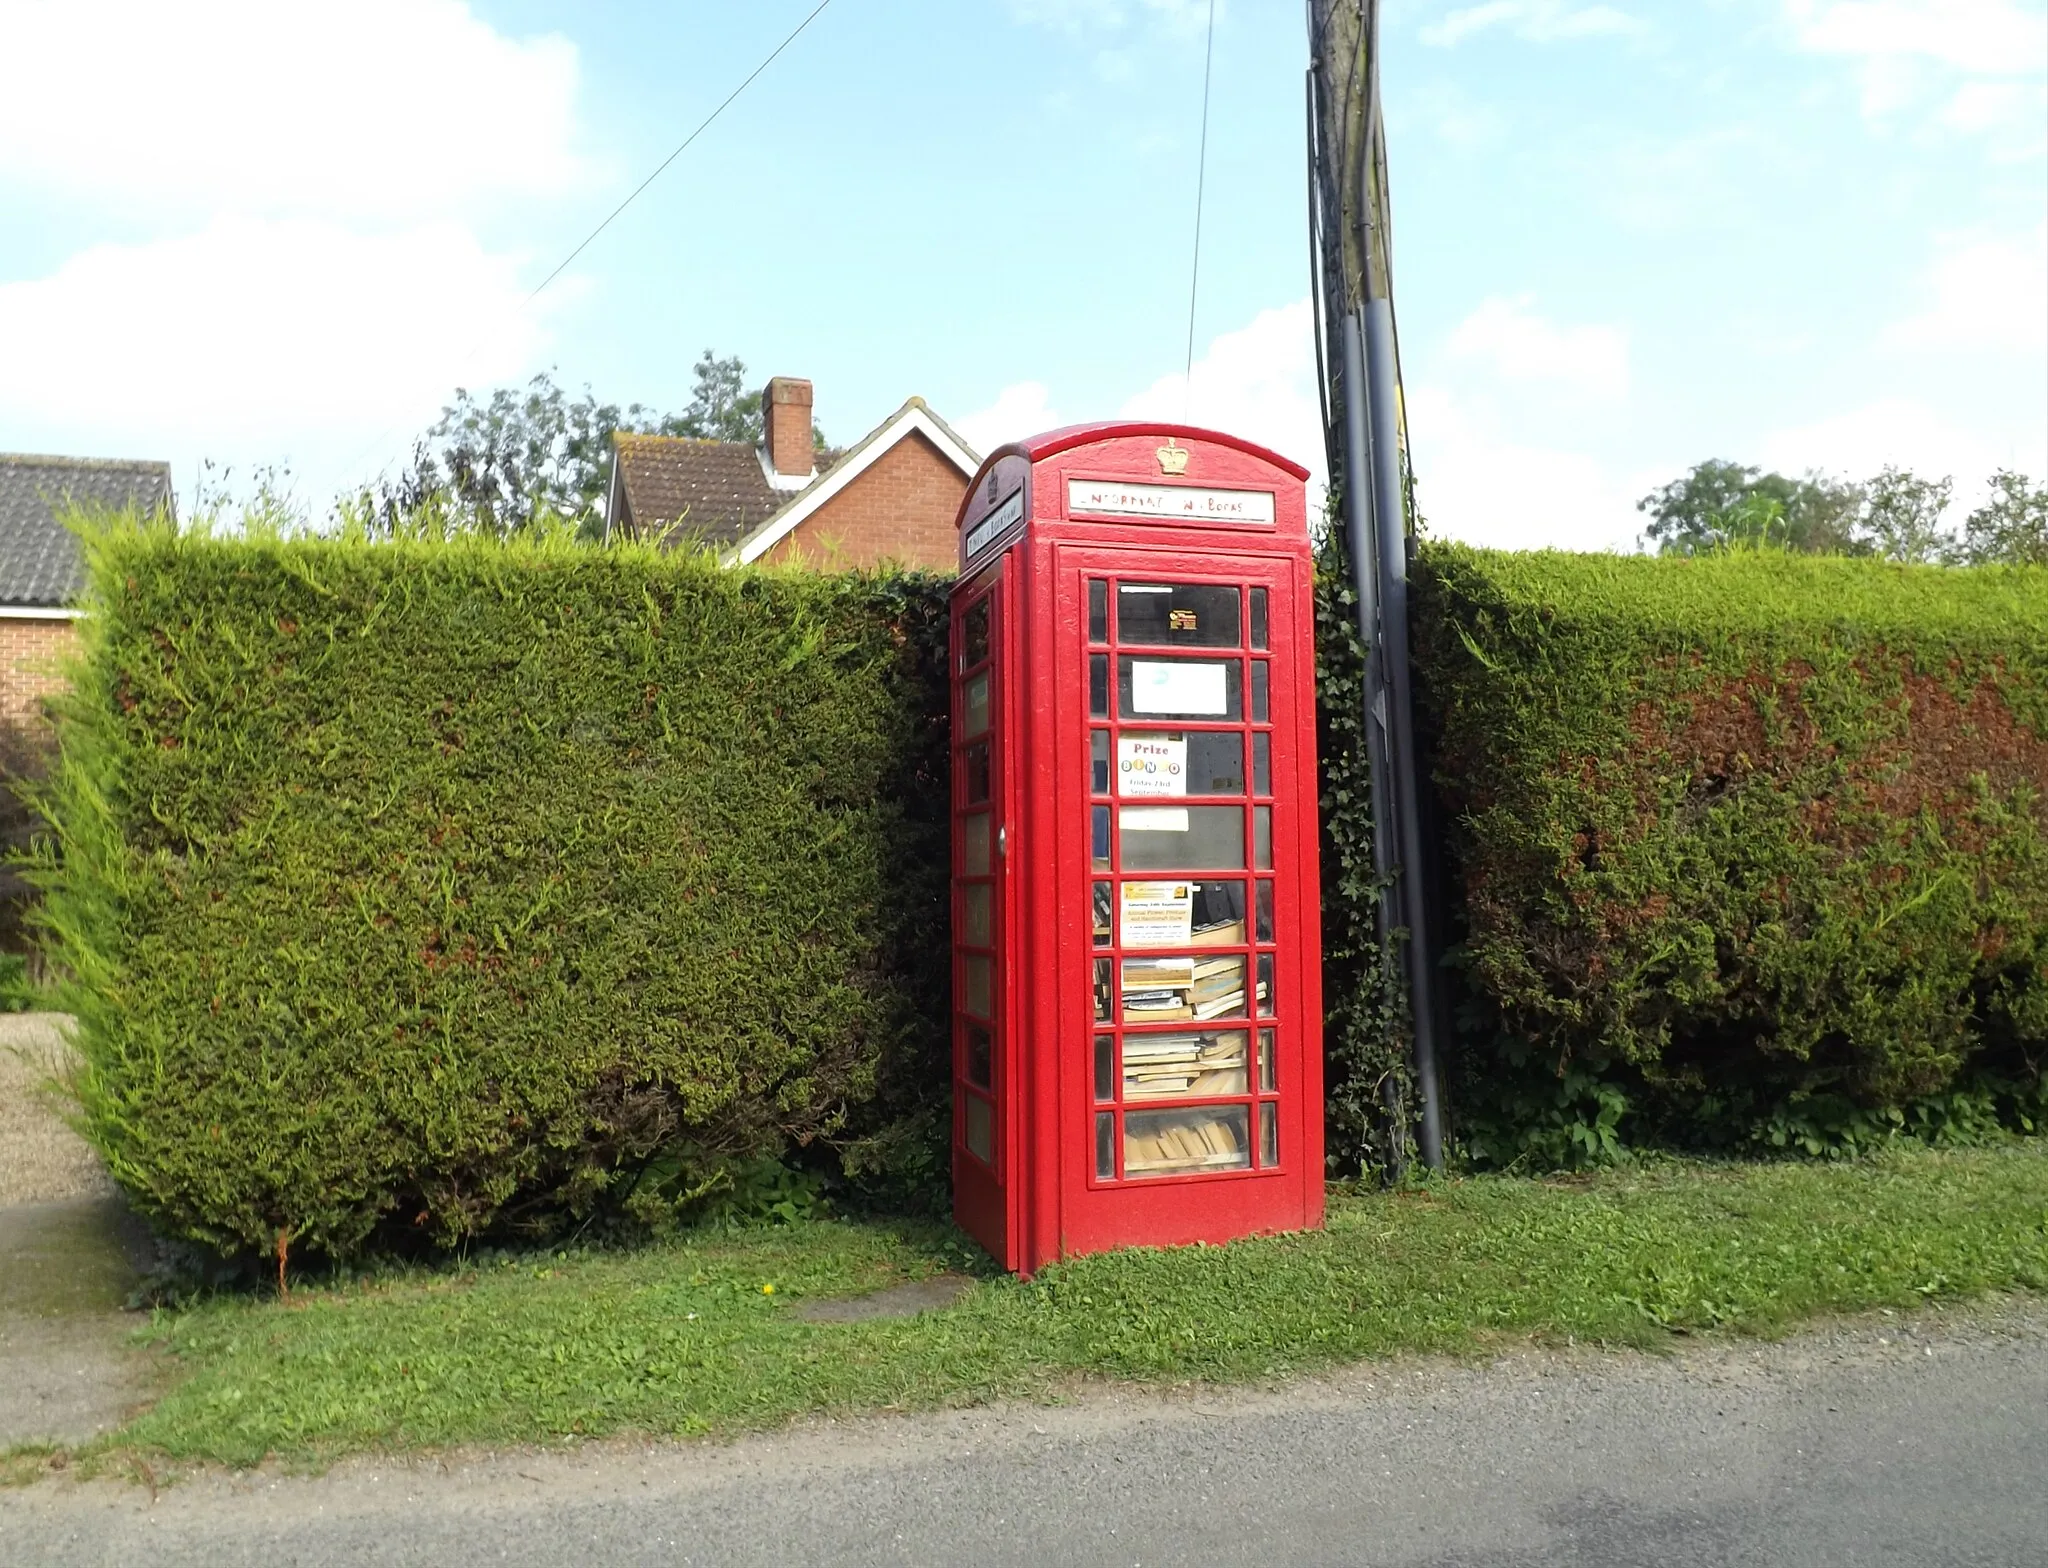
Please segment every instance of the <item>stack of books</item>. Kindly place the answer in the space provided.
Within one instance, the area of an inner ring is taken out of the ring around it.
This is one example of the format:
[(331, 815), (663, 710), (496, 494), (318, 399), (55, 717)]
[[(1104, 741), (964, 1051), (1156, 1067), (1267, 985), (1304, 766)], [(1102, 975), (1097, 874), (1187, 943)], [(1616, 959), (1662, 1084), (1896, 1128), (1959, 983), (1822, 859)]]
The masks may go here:
[(1123, 1168), (1127, 1175), (1158, 1174), (1244, 1166), (1250, 1163), (1238, 1114), (1194, 1111), (1179, 1116), (1151, 1113), (1127, 1120)]
[(1126, 1036), (1122, 1053), (1125, 1098), (1241, 1094), (1247, 1092), (1247, 1033), (1241, 1030), (1221, 1033)]
[[(1247, 1015), (1247, 957), (1240, 953), (1203, 958), (1184, 957), (1127, 959), (1122, 963), (1121, 1000), (1124, 1023), (1208, 1020)], [(1262, 981), (1256, 993), (1262, 1001), (1266, 990)]]

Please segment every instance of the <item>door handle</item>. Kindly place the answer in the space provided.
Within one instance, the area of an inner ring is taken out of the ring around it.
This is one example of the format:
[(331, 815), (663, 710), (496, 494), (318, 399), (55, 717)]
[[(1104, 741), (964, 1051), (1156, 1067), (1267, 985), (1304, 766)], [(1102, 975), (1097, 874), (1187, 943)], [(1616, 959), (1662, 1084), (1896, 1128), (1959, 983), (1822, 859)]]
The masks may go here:
[(999, 826), (996, 837), (996, 847), (998, 856), (1006, 858), (1007, 826)]

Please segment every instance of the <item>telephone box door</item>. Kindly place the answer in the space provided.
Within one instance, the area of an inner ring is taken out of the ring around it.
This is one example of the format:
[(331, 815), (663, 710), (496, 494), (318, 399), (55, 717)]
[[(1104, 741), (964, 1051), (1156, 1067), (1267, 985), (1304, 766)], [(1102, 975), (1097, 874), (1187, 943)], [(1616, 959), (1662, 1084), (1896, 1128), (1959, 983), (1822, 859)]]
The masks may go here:
[(1320, 1030), (1313, 758), (1292, 741), (1313, 721), (1308, 603), (1298, 603), (1296, 566), (1287, 558), (1060, 546), (1057, 626), (1070, 631), (1058, 655), (1056, 752), (1065, 783), (1053, 798), (1072, 802), (1053, 883), (1075, 935), (1061, 951), (1088, 956), (1063, 983), (1059, 1012), (1061, 1251), (1069, 1255), (1132, 1240), (1191, 1241), (1317, 1222), (1323, 1173), (1320, 1110)]

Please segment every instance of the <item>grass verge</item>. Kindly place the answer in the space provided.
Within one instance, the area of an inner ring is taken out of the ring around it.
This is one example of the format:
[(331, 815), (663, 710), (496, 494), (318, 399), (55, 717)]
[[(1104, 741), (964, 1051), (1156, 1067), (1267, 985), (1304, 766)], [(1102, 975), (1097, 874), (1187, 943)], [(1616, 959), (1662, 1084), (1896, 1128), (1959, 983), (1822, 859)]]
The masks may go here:
[(1208, 1248), (1127, 1251), (1064, 1264), (1029, 1283), (986, 1277), (955, 1306), (912, 1319), (816, 1324), (790, 1310), (803, 1299), (852, 1295), (960, 1265), (969, 1254), (951, 1233), (828, 1221), (685, 1240), (636, 1252), (510, 1257), (483, 1265), (407, 1271), (295, 1292), (289, 1302), (226, 1298), (162, 1319), (150, 1330), (186, 1372), (169, 1393), (106, 1445), (113, 1450), (248, 1465), (271, 1455), (312, 1461), (358, 1450), (543, 1441), (570, 1434), (731, 1432), (807, 1413), (905, 1409), (1043, 1393), (1074, 1377), (1241, 1380), (1402, 1351), (1469, 1352), (1515, 1339), (1566, 1338), (1637, 1346), (1711, 1328), (1766, 1335), (1811, 1316), (2000, 1290), (2048, 1290), (2048, 1145), (1966, 1152), (1903, 1152), (1841, 1165), (1655, 1166), (1566, 1182), (1483, 1177), (1400, 1194), (1333, 1192), (1326, 1231)]

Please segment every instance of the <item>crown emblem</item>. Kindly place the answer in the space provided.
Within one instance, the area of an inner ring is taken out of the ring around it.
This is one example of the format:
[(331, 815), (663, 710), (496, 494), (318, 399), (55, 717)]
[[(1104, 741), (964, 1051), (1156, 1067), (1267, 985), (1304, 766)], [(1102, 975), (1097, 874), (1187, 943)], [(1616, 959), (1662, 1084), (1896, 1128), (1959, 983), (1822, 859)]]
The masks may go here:
[(1166, 475), (1176, 476), (1184, 474), (1190, 455), (1187, 449), (1179, 445), (1173, 438), (1169, 437), (1168, 443), (1159, 448), (1156, 453), (1162, 473)]

